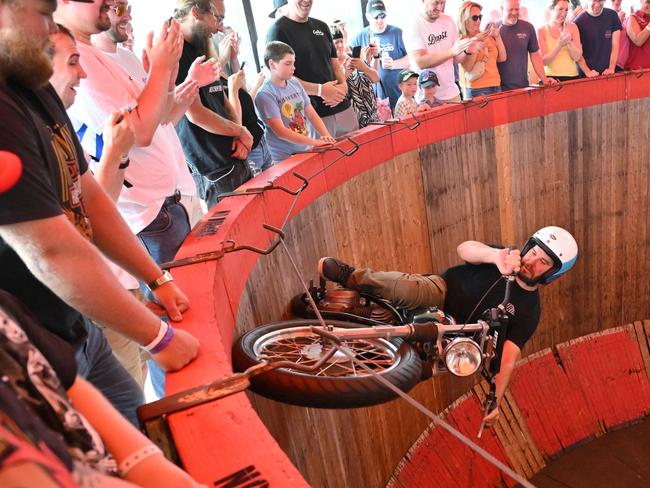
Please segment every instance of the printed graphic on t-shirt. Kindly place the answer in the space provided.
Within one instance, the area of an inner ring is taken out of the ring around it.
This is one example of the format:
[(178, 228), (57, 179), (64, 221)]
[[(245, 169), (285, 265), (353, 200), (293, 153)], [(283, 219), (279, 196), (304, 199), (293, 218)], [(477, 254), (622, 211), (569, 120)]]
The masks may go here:
[(74, 136), (67, 126), (56, 125), (50, 128), (52, 137), (51, 144), (58, 163), (60, 175), (62, 209), (69, 220), (83, 236), (90, 240), (92, 239), (92, 229), (86, 212), (82, 194), (79, 168), (74, 143)]
[(288, 128), (294, 132), (304, 135), (308, 135), (308, 132), (306, 122), (304, 115), (304, 108), (302, 100), (294, 104), (294, 103), (289, 100), (285, 100), (281, 106), (281, 110), (282, 114), (285, 118), (289, 119)]
[(429, 34), (428, 39), (428, 45), (432, 46), (439, 42), (444, 40), (447, 39), (448, 35), (448, 31), (444, 31), (439, 34)]

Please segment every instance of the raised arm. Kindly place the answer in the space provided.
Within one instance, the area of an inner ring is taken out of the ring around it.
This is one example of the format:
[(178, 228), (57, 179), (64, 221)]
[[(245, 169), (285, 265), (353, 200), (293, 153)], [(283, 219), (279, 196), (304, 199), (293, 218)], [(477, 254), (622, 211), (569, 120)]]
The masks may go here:
[(500, 272), (505, 275), (519, 272), (521, 262), (520, 251), (516, 249), (510, 250), (506, 248), (502, 249), (494, 248), (478, 241), (465, 241), (457, 247), (458, 256), (464, 261), (470, 264), (494, 264), (498, 267)]

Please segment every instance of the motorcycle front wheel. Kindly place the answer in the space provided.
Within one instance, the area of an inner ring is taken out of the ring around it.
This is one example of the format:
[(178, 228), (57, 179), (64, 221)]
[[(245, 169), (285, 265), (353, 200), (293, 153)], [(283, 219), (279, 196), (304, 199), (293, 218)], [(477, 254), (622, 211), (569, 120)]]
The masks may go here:
[[(339, 348), (318, 370), (307, 372), (289, 368), (279, 368), (252, 378), (250, 388), (257, 393), (277, 401), (314, 408), (349, 408), (364, 407), (383, 403), (397, 397), (395, 393), (372, 377), (380, 375), (402, 390), (407, 392), (420, 381), (422, 362), (414, 349), (401, 339), (363, 339), (345, 340), (340, 347), (353, 356), (354, 362)], [(237, 340), (233, 348), (233, 368), (240, 372), (265, 360), (269, 362), (286, 361), (307, 366), (315, 365), (331, 348), (331, 344), (311, 330), (312, 326), (321, 326), (317, 320), (302, 319), (272, 323), (251, 330)], [(366, 327), (358, 324), (328, 320), (327, 324), (335, 327), (344, 329)], [(371, 372), (362, 367), (360, 363), (368, 367)]]

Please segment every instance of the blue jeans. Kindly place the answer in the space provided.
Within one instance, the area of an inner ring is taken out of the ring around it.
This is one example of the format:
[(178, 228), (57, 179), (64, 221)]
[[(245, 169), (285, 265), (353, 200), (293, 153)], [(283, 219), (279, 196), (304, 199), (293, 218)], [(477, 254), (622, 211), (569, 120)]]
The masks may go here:
[(475, 88), (473, 89), (465, 86), (465, 99), (470, 99), (474, 97), (492, 95), (490, 94), (498, 93), (502, 91), (500, 86), (493, 86), (495, 87)]
[(199, 197), (206, 202), (208, 210), (218, 203), (220, 194), (231, 192), (253, 177), (252, 171), (248, 161), (243, 161), (237, 160), (228, 168), (226, 168), (226, 172), (220, 176), (205, 176), (199, 173), (197, 169), (190, 164), (188, 164), (191, 173), (196, 185)]
[(115, 357), (102, 331), (88, 319), (84, 319), (86, 329), (88, 336), (81, 348), (76, 353), (77, 366), (79, 375), (86, 379), (102, 392), (112, 405), (134, 425), (139, 427), (136, 411), (137, 407), (144, 404), (144, 394), (133, 378)]
[[(160, 264), (173, 260), (178, 250), (190, 231), (190, 225), (188, 215), (184, 207), (180, 204), (178, 196), (173, 196), (166, 199), (157, 216), (149, 225), (137, 235), (156, 263)], [(149, 372), (154, 390), (159, 397), (164, 397), (165, 379), (165, 371), (150, 359), (147, 363)], [(153, 298), (148, 289), (144, 286), (143, 290), (150, 299)]]
[(272, 159), (265, 136), (263, 135), (259, 143), (249, 154), (248, 158), (252, 164), (253, 170), (254, 175), (256, 175), (273, 165)]

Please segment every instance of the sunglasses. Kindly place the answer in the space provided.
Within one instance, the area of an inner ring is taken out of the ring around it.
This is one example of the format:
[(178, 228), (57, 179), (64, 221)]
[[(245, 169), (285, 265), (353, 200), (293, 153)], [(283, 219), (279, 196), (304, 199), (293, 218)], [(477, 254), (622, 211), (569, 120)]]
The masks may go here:
[(123, 4), (125, 3), (121, 3), (119, 4), (113, 5), (113, 6), (109, 8), (114, 11), (116, 15), (121, 17), (131, 13), (131, 5)]
[(475, 21), (479, 21), (482, 20), (483, 17), (482, 14), (478, 14), (480, 15), (474, 15), (470, 16), (471, 20)]
[(375, 20), (381, 19), (385, 19), (386, 18), (386, 14), (382, 13), (379, 14), (374, 17)]

